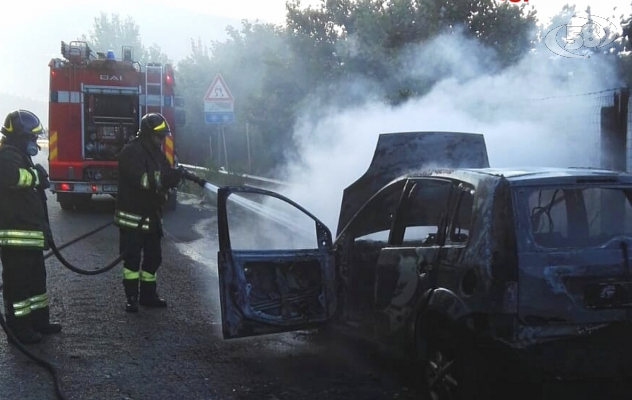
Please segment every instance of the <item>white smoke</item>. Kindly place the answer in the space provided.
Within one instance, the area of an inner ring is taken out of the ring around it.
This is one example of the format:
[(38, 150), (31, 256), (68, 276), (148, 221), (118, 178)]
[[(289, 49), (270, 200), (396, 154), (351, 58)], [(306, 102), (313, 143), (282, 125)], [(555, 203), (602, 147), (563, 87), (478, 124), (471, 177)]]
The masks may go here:
[[(556, 56), (543, 46), (530, 53), (514, 66), (504, 68), (495, 62), (493, 51), (460, 34), (440, 35), (425, 45), (407, 49), (401, 60), (406, 69), (397, 72), (405, 76), (438, 82), (427, 95), (394, 108), (375, 101), (361, 107), (341, 110), (335, 102), (330, 103), (329, 111), (318, 119), (307, 109), (295, 128), (295, 136), (300, 148), (300, 162), (288, 165), (285, 174), (296, 187), (283, 193), (312, 212), (335, 232), (343, 189), (365, 173), (370, 162), (380, 133), (411, 131), (451, 131), (484, 133), (491, 167), (549, 166), (554, 167), (577, 166), (596, 166), (598, 158), (600, 106), (611, 105), (606, 98), (600, 99), (599, 95), (573, 96), (619, 86), (613, 67), (598, 57), (587, 59), (570, 59)], [(366, 98), (375, 98), (369, 90)], [(612, 92), (603, 94), (611, 97)]]

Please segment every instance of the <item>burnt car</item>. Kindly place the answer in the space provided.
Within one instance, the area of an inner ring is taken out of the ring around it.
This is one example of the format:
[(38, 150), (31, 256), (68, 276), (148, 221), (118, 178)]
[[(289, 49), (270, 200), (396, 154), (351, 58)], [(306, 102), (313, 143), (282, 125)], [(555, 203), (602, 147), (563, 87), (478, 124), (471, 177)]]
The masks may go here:
[[(306, 209), (276, 192), (248, 187), (223, 187), (218, 191), (219, 269), (223, 335), (228, 339), (330, 325), (342, 327), (381, 345), (394, 354), (416, 359), (435, 398), (459, 397), (473, 385), (494, 376), (493, 366), (530, 365), (559, 377), (581, 377), (630, 371), (628, 341), (632, 316), (632, 282), (629, 247), (632, 243), (632, 174), (579, 168), (558, 168), (490, 169), (483, 135), (447, 132), (381, 134), (368, 172), (344, 191), (335, 241), (329, 229)], [(267, 216), (265, 225), (258, 226), (251, 217), (246, 226), (233, 226), (241, 209)], [(275, 243), (280, 231), (288, 234), (290, 246)], [(492, 353), (500, 357), (496, 363), (489, 362)], [(310, 233), (309, 242), (296, 239)], [(250, 237), (254, 231), (260, 232), (259, 240)], [(280, 211), (280, 204), (294, 211)]]

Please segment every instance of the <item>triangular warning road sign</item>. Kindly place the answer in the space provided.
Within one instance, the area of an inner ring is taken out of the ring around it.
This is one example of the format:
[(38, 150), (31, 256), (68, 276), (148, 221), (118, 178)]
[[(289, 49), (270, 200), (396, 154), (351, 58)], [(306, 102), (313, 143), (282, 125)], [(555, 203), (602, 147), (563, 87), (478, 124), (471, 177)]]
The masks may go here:
[(222, 76), (218, 73), (213, 80), (206, 93), (204, 97), (204, 101), (213, 102), (233, 102), (234, 99), (231, 93)]

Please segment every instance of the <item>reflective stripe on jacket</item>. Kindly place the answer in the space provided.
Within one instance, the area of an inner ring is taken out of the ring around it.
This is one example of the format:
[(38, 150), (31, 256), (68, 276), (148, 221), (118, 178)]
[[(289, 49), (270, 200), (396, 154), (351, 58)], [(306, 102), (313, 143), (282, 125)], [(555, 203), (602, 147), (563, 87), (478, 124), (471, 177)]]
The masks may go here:
[(163, 179), (165, 171), (170, 170), (171, 166), (159, 147), (146, 138), (137, 137), (125, 146), (118, 156), (118, 191), (116, 199), (116, 212), (115, 221), (118, 226), (130, 229), (136, 229), (142, 216), (148, 216), (147, 227), (143, 226), (143, 231), (156, 232), (162, 233), (161, 219), (162, 215), (162, 206), (165, 201), (169, 188), (164, 185)]
[[(142, 174), (141, 179), (141, 187), (144, 189), (150, 189), (151, 187), (147, 172)], [(162, 187), (162, 183), (161, 172), (159, 171), (154, 171), (154, 181), (157, 189), (160, 190)]]
[(45, 204), (40, 192), (35, 188), (38, 184), (38, 175), (34, 171), (32, 160), (25, 152), (3, 140), (0, 144), (0, 229), (1, 233), (0, 240), (0, 246), (9, 246), (41, 250), (47, 248), (45, 233), (49, 230), (44, 210)]
[(20, 188), (35, 186), (33, 185), (34, 181), (38, 185), (38, 177), (37, 173), (30, 172), (34, 170), (33, 168), (29, 169), (19, 168), (19, 177), (18, 182), (16, 186)]

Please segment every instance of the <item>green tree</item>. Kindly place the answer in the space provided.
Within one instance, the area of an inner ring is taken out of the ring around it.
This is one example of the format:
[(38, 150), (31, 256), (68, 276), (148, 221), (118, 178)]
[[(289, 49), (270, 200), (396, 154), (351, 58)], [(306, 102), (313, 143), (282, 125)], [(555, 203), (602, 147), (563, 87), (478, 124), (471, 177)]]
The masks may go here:
[(139, 27), (131, 16), (127, 16), (124, 20), (116, 12), (110, 16), (105, 13), (101, 13), (99, 17), (95, 17), (93, 28), (88, 35), (82, 35), (82, 40), (88, 42), (90, 46), (94, 51), (105, 52), (112, 49), (119, 58), (123, 46), (131, 46), (134, 52), (133, 56), (134, 60), (142, 63), (151, 62), (160, 62), (165, 63), (170, 62), (168, 56), (163, 53), (158, 45), (154, 44), (148, 50), (142, 43)]
[[(603, 17), (614, 23), (619, 19), (621, 29), (608, 32), (608, 37), (615, 39), (610, 45), (599, 48), (589, 49), (585, 48), (581, 50), (585, 52), (588, 51), (600, 57), (591, 56), (591, 60), (585, 60), (585, 62), (593, 62), (595, 65), (594, 74), (601, 74), (605, 72), (598, 68), (604, 64), (597, 63), (597, 59), (604, 58), (610, 59), (616, 66), (618, 76), (625, 85), (632, 85), (632, 57), (630, 51), (632, 48), (630, 39), (632, 35), (632, 5), (628, 5), (622, 12), (618, 18), (615, 14), (619, 7), (614, 7), (611, 15)], [(589, 18), (592, 14), (591, 7), (587, 7), (583, 12), (579, 12), (574, 5), (564, 5), (558, 14), (554, 16), (548, 24), (540, 26), (538, 36), (540, 41), (543, 42), (545, 37), (552, 29), (569, 23), (574, 16), (578, 15), (585, 18)], [(558, 38), (565, 34), (563, 29), (558, 34)], [(604, 35), (606, 32), (600, 32)], [(606, 40), (603, 36), (602, 40)]]
[(622, 30), (621, 37), (615, 41), (615, 51), (618, 58), (618, 71), (622, 79), (628, 86), (632, 85), (632, 52), (631, 54), (632, 46), (632, 10), (628, 10), (627, 15), (621, 15), (620, 19)]
[(412, 45), (421, 44), (441, 33), (463, 32), (468, 36), (475, 38), (496, 51), (496, 61), (502, 66), (514, 63), (531, 48), (535, 39), (536, 14), (533, 9), (506, 3), (499, 4), (486, 0), (325, 0), (317, 7), (301, 8), (299, 0), (293, 0), (287, 3), (287, 29), (292, 38), (296, 51), (302, 53), (314, 81), (331, 81), (335, 78), (358, 75), (381, 82), (387, 97), (392, 103), (398, 103), (412, 96), (423, 94), (428, 88), (429, 82), (415, 82), (395, 72), (403, 69), (401, 53)]
[(285, 39), (285, 33), (280, 27), (270, 24), (254, 24), (244, 21), (240, 30), (232, 27), (227, 28), (228, 38), (225, 42), (213, 42), (208, 48), (198, 41), (192, 43), (192, 53), (178, 64), (178, 87), (185, 99), (187, 106), (186, 147), (181, 150), (182, 157), (186, 154), (187, 159), (209, 160), (209, 136), (213, 141), (213, 156), (211, 161), (216, 165), (224, 164), (223, 151), (217, 152), (223, 144), (217, 140), (217, 127), (204, 123), (203, 97), (214, 76), (219, 72), (224, 77), (235, 99), (235, 123), (224, 127), (229, 156), (228, 164), (231, 170), (246, 169), (247, 161), (246, 125), (249, 135), (255, 172), (263, 172), (271, 169), (283, 158), (287, 143), (291, 144), (291, 134), (295, 115), (295, 107), (305, 94), (301, 86), (296, 84), (300, 76), (295, 70), (299, 64)]
[[(513, 63), (532, 48), (536, 32), (536, 13), (532, 10), (511, 4), (478, 0), (324, 0), (316, 7), (303, 8), (298, 0), (290, 0), (287, 4), (286, 24), (282, 26), (243, 22), (240, 28), (228, 27), (228, 40), (206, 44), (193, 42), (191, 55), (178, 64), (178, 89), (186, 97), (187, 115), (186, 139), (180, 141), (181, 159), (211, 161), (217, 165), (226, 163), (216, 151), (221, 143), (217, 140), (216, 127), (205, 125), (203, 117), (203, 95), (216, 73), (222, 73), (235, 97), (235, 123), (225, 127), (230, 170), (246, 167), (245, 131), (248, 126), (255, 168), (253, 172), (267, 173), (294, 155), (293, 131), (300, 111), (310, 108), (317, 118), (323, 104), (331, 105), (329, 99), (340, 99), (339, 108), (368, 101), (366, 86), (381, 101), (397, 104), (425, 93), (437, 82), (399, 73), (408, 69), (407, 52), (443, 33), (464, 34), (485, 44), (494, 55), (496, 63), (502, 67)], [(213, 157), (209, 151), (210, 137), (213, 142)], [(364, 85), (352, 85), (360, 79)]]

